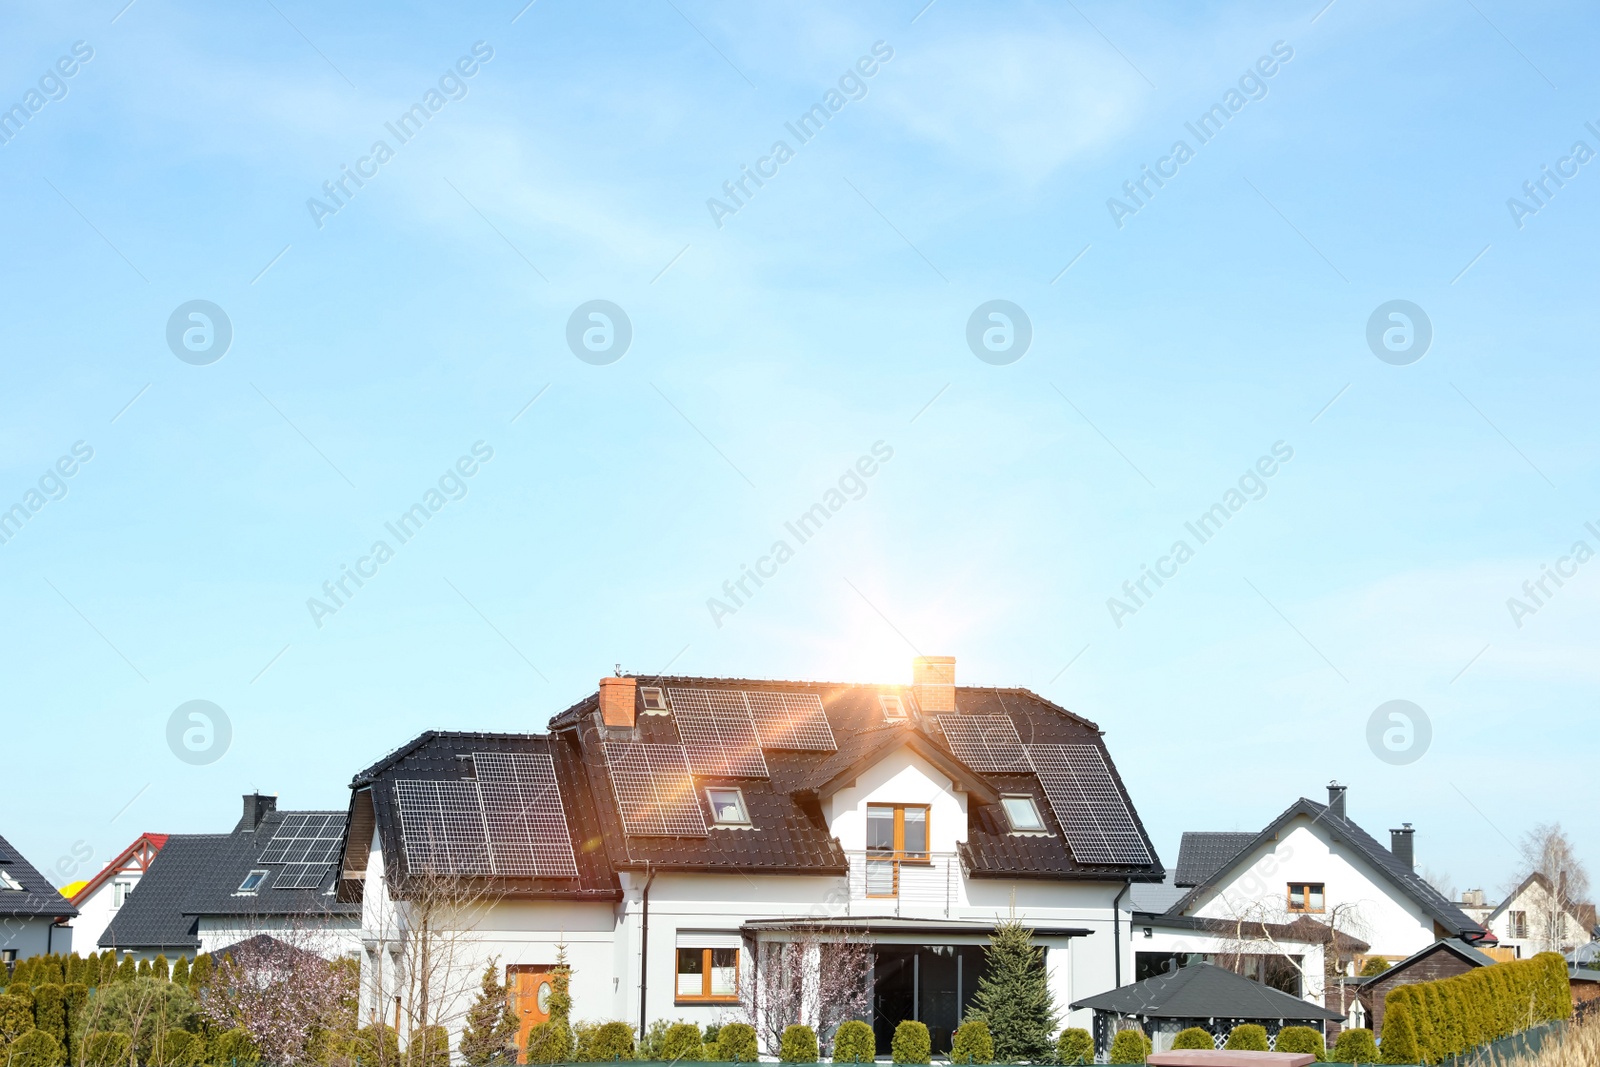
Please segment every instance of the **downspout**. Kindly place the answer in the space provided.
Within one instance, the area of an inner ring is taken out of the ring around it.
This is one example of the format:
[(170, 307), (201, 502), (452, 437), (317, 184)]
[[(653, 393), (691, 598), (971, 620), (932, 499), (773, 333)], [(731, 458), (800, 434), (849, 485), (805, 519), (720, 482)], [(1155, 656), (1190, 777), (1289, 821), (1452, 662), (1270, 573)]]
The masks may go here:
[(642, 1040), (647, 1030), (647, 974), (649, 915), (649, 892), (655, 873), (648, 861), (646, 865), (647, 875), (641, 895), (642, 914), (641, 935), (640, 974), (639, 1034)]
[(1120, 919), (1120, 903), (1123, 898), (1131, 889), (1131, 882), (1125, 881), (1124, 885), (1113, 900), (1114, 968), (1114, 988), (1121, 988)]

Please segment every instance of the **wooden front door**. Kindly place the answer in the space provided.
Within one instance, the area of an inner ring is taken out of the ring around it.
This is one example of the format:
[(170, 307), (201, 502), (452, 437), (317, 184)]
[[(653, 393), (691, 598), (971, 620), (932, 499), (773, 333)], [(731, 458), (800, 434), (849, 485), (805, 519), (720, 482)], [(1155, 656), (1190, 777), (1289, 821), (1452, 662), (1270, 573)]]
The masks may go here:
[(551, 966), (537, 965), (507, 965), (507, 983), (512, 1009), (519, 1021), (517, 1041), (519, 1063), (527, 1063), (526, 1052), (529, 1033), (533, 1027), (549, 1019), (549, 1004), (553, 989), (553, 975)]

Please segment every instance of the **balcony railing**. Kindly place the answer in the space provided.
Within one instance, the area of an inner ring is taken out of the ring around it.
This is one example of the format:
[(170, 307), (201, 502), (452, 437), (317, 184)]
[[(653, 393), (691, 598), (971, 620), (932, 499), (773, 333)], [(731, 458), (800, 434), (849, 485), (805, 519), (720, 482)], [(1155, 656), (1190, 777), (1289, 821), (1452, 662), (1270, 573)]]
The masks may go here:
[(847, 853), (849, 864), (849, 913), (865, 915), (941, 914), (947, 917), (958, 902), (961, 873), (957, 856), (953, 853), (896, 854), (891, 852), (853, 851)]

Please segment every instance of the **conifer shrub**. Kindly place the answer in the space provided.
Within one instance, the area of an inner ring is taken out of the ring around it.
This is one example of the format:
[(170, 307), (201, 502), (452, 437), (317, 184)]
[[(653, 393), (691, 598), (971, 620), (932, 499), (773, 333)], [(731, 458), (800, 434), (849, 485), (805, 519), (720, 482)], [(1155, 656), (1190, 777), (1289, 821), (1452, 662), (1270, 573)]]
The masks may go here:
[(405, 1067), (449, 1067), (450, 1053), (448, 1032), (445, 1027), (437, 1025), (412, 1029), (408, 1036), (405, 1060)]
[(1225, 1050), (1240, 1051), (1253, 1051), (1264, 1052), (1269, 1051), (1269, 1044), (1265, 1028), (1257, 1024), (1241, 1024), (1232, 1029), (1224, 1046)]
[(190, 965), (187, 957), (180, 956), (172, 967), (170, 980), (177, 984), (187, 986), (190, 969)]
[(992, 1039), (985, 1021), (980, 1019), (973, 1019), (961, 1024), (957, 1029), (953, 1037), (950, 1057), (952, 1064), (991, 1064), (994, 1057), (994, 1048)]
[(1004, 1061), (1030, 1060), (1038, 1063), (1048, 1058), (1059, 1017), (1048, 982), (1043, 949), (1032, 943), (1032, 930), (1016, 920), (997, 924), (984, 951), (985, 969), (966, 1019), (986, 1021), (992, 1039), (995, 1056)]
[(169, 962), (164, 954), (158, 954), (151, 963), (150, 977), (165, 981), (170, 980), (170, 969)]
[(860, 1020), (851, 1020), (840, 1025), (834, 1037), (832, 1061), (836, 1064), (855, 1063), (871, 1064), (874, 1060), (876, 1052), (876, 1037), (870, 1024)]
[(670, 1061), (698, 1061), (703, 1054), (703, 1034), (697, 1024), (680, 1021), (666, 1026), (653, 1045), (651, 1059)]
[(62, 987), (66, 1031), (66, 1042), (70, 1061), (76, 1061), (77, 1043), (84, 1028), (85, 1009), (89, 1001), (89, 988), (81, 982), (72, 982)]
[(911, 1020), (903, 1020), (897, 1026), (892, 1039), (891, 1048), (892, 1061), (896, 1064), (929, 1064), (931, 1056), (931, 1040), (927, 1026), (919, 1021)]
[(197, 1067), (205, 1061), (206, 1046), (204, 1040), (196, 1034), (182, 1030), (172, 1030), (164, 1033), (157, 1043), (158, 1056), (156, 1061), (159, 1067)]
[(37, 1028), (48, 1033), (64, 1047), (66, 1042), (66, 1011), (64, 986), (54, 983), (44, 983), (34, 988), (34, 1023)]
[(16, 992), (8, 992), (0, 995), (0, 1046), (6, 1045), (34, 1026), (33, 1006), (31, 997), (25, 997)]
[(1377, 1062), (1379, 1058), (1377, 1042), (1372, 1031), (1363, 1027), (1341, 1030), (1329, 1059), (1337, 1063), (1361, 1064)]
[(1386, 998), (1383, 1027), (1383, 1039), (1380, 1046), (1381, 1061), (1386, 1064), (1414, 1064), (1420, 1061), (1421, 1053), (1412, 1016), (1410, 998), (1395, 998), (1392, 993)]
[(784, 1028), (780, 1041), (779, 1061), (786, 1063), (814, 1063), (818, 1061), (819, 1055), (818, 1041), (814, 1029), (805, 1024), (792, 1024)]
[(1190, 1027), (1181, 1031), (1176, 1035), (1172, 1046), (1172, 1050), (1210, 1050), (1215, 1048), (1214, 1040), (1211, 1034), (1203, 1028), (1197, 1027)]
[[(130, 1062), (132, 1043), (129, 1035), (117, 1032), (95, 1031), (87, 1034), (83, 1042), (82, 1057), (82, 1067), (123, 1067)], [(218, 1060), (219, 1065), (226, 1067), (228, 1060)]]
[(1278, 1031), (1272, 1051), (1303, 1054), (1308, 1053), (1315, 1055), (1319, 1061), (1325, 1059), (1326, 1048), (1322, 1034), (1312, 1027), (1304, 1026), (1288, 1026)]
[[(395, 1028), (381, 1023), (374, 1023), (358, 1029), (354, 1043), (354, 1055), (364, 1067), (393, 1067), (400, 1062), (399, 1036)], [(213, 1056), (214, 1067), (226, 1067), (227, 1060), (217, 1049), (218, 1054)], [(242, 1034), (244, 1031), (229, 1031)]]
[(1065, 1028), (1059, 1036), (1056, 1047), (1056, 1063), (1065, 1065), (1086, 1064), (1093, 1062), (1095, 1053), (1093, 1040), (1088, 1030), (1081, 1028)]
[(1389, 967), (1387, 960), (1381, 957), (1368, 957), (1359, 973), (1361, 977), (1372, 977), (1383, 974)]
[(62, 1067), (66, 1061), (66, 1048), (49, 1032), (36, 1028), (24, 1032), (4, 1049), (10, 1067)]
[(1152, 1050), (1152, 1041), (1140, 1030), (1135, 1028), (1118, 1031), (1114, 1036), (1109, 1053), (1108, 1062), (1112, 1064), (1143, 1064)]
[[(714, 1043), (716, 1060), (725, 1062), (756, 1063), (759, 1059), (759, 1049), (756, 1030), (751, 1024), (735, 1022), (722, 1025), (719, 1029)], [(707, 1042), (711, 1044), (709, 1026), (707, 1032)]]
[(571, 1027), (565, 1022), (553, 1018), (532, 1027), (528, 1036), (526, 1048), (526, 1061), (531, 1064), (550, 1064), (566, 1062), (572, 1059), (575, 1049), (575, 1042)]
[(116, 966), (111, 978), (112, 983), (119, 983), (131, 981), (137, 976), (137, 967), (131, 955), (124, 955), (121, 960)]

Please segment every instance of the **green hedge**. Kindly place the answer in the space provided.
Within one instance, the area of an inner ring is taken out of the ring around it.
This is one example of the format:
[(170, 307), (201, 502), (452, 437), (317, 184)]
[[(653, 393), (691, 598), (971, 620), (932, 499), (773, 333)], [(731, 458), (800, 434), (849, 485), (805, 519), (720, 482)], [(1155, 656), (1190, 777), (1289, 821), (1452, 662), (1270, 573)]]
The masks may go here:
[(1286, 1026), (1278, 1032), (1274, 1044), (1273, 1051), (1284, 1053), (1314, 1054), (1320, 1062), (1324, 1060), (1326, 1050), (1323, 1035), (1315, 1029), (1307, 1026)]
[(717, 1059), (723, 1062), (756, 1063), (759, 1059), (759, 1048), (756, 1029), (748, 1023), (733, 1022), (722, 1025), (718, 1030), (715, 1041), (715, 1052)]
[(991, 1064), (994, 1057), (993, 1040), (985, 1020), (971, 1020), (960, 1025), (953, 1036), (950, 1058), (952, 1064)]
[(635, 1057), (635, 1040), (632, 1026), (624, 1022), (612, 1021), (596, 1025), (580, 1023), (576, 1027), (576, 1048), (575, 1059), (579, 1062), (611, 1062), (618, 1059), (631, 1060)]
[(898, 1064), (929, 1064), (931, 1057), (931, 1039), (927, 1026), (919, 1021), (905, 1020), (898, 1024), (893, 1036), (891, 1049), (893, 1063)]
[(817, 1063), (819, 1056), (819, 1049), (817, 1035), (812, 1027), (802, 1024), (790, 1024), (781, 1034), (779, 1060), (784, 1063)]
[(1056, 1061), (1062, 1065), (1088, 1064), (1093, 1062), (1095, 1053), (1093, 1040), (1088, 1030), (1081, 1028), (1068, 1028), (1063, 1030), (1057, 1041), (1056, 1052)]
[[(1556, 953), (1542, 953), (1534, 958), (1485, 966), (1454, 977), (1395, 987), (1386, 995), (1381, 1049), (1385, 1063), (1434, 1063), (1544, 1022), (1571, 1017), (1573, 1009), (1565, 959)], [(1392, 1058), (1410, 1054), (1406, 1060)]]
[(1334, 1062), (1356, 1064), (1373, 1063), (1379, 1060), (1378, 1047), (1374, 1035), (1370, 1029), (1362, 1028), (1343, 1029), (1336, 1040), (1330, 1059)]
[(831, 1060), (836, 1064), (853, 1063), (871, 1064), (875, 1059), (876, 1041), (875, 1034), (870, 1024), (860, 1020), (852, 1020), (842, 1024), (835, 1034)]
[(1126, 1029), (1117, 1032), (1111, 1044), (1108, 1061), (1111, 1064), (1144, 1064), (1151, 1053), (1153, 1048), (1151, 1040), (1140, 1029)]
[(1242, 1024), (1233, 1028), (1224, 1046), (1225, 1050), (1265, 1052), (1269, 1051), (1269, 1044), (1265, 1028), (1257, 1024)]
[(1190, 1027), (1179, 1032), (1176, 1036), (1172, 1046), (1172, 1050), (1213, 1050), (1215, 1046), (1213, 1036), (1203, 1028), (1197, 1027)]

